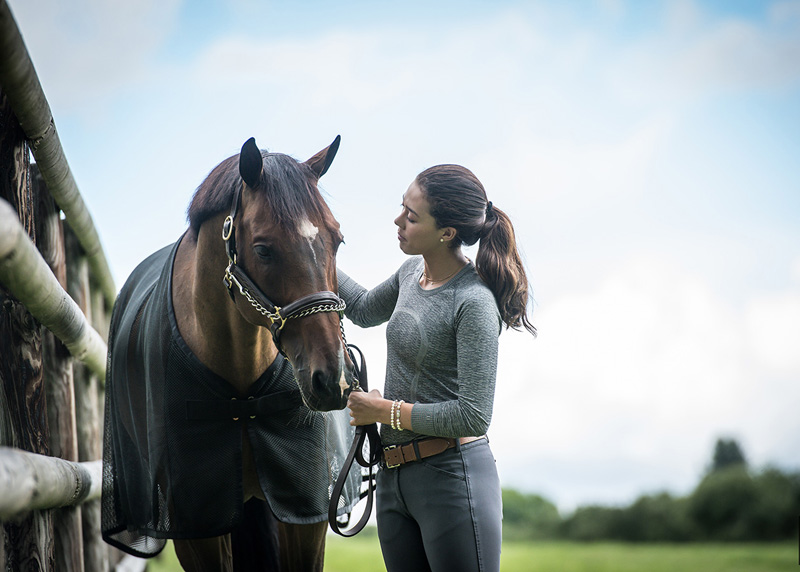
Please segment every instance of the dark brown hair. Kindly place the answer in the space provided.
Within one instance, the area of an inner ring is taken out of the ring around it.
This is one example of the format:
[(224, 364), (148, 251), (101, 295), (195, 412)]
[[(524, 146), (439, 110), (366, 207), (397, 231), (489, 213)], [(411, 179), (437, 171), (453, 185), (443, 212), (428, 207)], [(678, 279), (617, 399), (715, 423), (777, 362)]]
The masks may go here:
[(529, 285), (525, 270), (518, 250), (513, 226), (508, 216), (489, 202), (483, 185), (473, 173), (462, 166), (447, 164), (428, 168), (417, 176), (416, 181), (429, 203), (431, 214), (439, 228), (451, 227), (456, 230), (456, 236), (451, 243), (453, 248), (466, 244), (471, 246), (480, 240), (475, 264), (478, 274), (494, 295), (503, 321), (507, 327), (518, 329), (524, 328), (535, 336), (537, 331), (528, 318)]

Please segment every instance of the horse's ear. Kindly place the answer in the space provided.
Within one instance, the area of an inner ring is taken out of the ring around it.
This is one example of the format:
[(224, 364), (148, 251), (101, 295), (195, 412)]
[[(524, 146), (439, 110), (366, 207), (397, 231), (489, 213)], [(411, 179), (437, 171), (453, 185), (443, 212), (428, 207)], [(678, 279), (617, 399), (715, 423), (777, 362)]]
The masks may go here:
[(263, 167), (263, 160), (261, 152), (257, 146), (254, 138), (252, 137), (246, 141), (242, 147), (239, 159), (239, 171), (242, 178), (249, 188), (253, 188), (257, 187), (260, 180)]
[(316, 174), (318, 178), (325, 174), (330, 166), (338, 150), (340, 142), (340, 137), (338, 134), (331, 145), (316, 154), (305, 162), (304, 164), (310, 167), (312, 171)]

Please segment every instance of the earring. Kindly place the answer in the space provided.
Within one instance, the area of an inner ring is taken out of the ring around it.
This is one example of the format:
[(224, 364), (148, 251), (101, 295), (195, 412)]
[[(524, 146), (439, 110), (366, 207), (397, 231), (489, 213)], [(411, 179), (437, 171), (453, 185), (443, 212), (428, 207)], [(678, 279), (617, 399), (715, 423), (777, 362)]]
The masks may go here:
[(442, 242), (444, 242), (444, 238), (440, 238), (440, 242), (444, 243)]

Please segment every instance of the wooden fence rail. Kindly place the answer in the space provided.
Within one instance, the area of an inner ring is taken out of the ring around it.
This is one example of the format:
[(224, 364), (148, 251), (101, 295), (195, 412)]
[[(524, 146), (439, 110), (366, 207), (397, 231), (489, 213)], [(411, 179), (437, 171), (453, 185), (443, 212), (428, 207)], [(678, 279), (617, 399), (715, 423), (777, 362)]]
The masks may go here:
[(11, 520), (31, 510), (57, 508), (77, 505), (87, 501), (100, 498), (102, 487), (102, 461), (77, 463), (6, 447), (0, 447), (0, 520)]
[(19, 221), (19, 213), (6, 201), (0, 198), (0, 281), (28, 310), (34, 317), (57, 336), (67, 347), (72, 355), (83, 362), (102, 380), (105, 376), (107, 346), (99, 333), (94, 330), (77, 304), (63, 288)]

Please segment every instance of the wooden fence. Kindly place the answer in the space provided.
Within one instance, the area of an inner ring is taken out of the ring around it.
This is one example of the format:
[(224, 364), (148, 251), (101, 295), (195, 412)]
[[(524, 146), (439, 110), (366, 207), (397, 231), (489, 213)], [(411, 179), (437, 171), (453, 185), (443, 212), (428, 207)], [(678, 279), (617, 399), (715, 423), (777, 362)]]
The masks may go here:
[(116, 291), (96, 229), (69, 168), (44, 94), (20, 33), (5, 0), (0, 0), (0, 526), (0, 570), (62, 570), (71, 571), (142, 570), (144, 561), (123, 556), (104, 543), (100, 536), (100, 492), (102, 481), (102, 416), (108, 322)]

